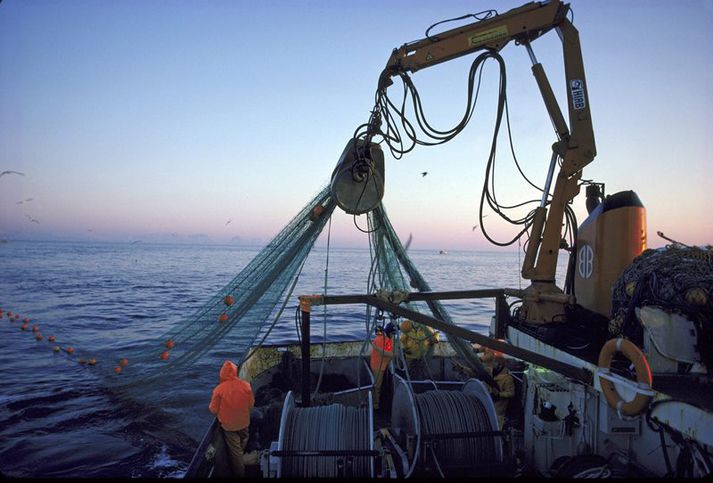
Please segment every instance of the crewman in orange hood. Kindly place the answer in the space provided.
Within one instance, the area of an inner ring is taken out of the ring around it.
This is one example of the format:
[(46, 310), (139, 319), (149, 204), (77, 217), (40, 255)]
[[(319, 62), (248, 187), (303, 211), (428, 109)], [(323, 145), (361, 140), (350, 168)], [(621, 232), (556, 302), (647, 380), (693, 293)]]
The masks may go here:
[(390, 323), (385, 327), (377, 326), (375, 329), (376, 336), (372, 342), (372, 349), (370, 357), (370, 367), (374, 376), (373, 395), (373, 409), (378, 410), (380, 406), (381, 387), (383, 382), (386, 370), (394, 356), (392, 336), (395, 331), (394, 325)]
[(222, 433), (229, 455), (230, 470), (219, 464), (221, 458), (216, 458), (216, 476), (234, 476), (243, 477), (245, 473), (243, 455), (249, 436), (250, 412), (254, 405), (254, 397), (251, 386), (248, 382), (238, 378), (238, 368), (233, 362), (225, 360), (220, 371), (220, 383), (213, 391), (209, 410), (218, 417), (222, 430), (218, 433)]

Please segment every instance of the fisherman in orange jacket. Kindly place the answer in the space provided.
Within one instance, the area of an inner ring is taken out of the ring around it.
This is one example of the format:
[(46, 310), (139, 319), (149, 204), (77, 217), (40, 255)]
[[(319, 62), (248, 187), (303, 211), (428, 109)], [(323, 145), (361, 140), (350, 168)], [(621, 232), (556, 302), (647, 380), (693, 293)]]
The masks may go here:
[[(243, 455), (249, 436), (250, 412), (254, 405), (254, 396), (250, 384), (246, 381), (238, 378), (238, 368), (232, 361), (225, 361), (220, 371), (220, 384), (213, 389), (212, 398), (209, 407), (210, 412), (216, 415), (221, 426), (225, 444), (228, 448), (229, 460), (233, 476), (244, 477), (245, 471)], [(229, 476), (219, 473), (224, 473), (225, 469), (220, 467), (216, 458), (216, 476)]]
[(393, 358), (393, 342), (391, 337), (395, 330), (394, 325), (390, 323), (384, 328), (378, 325), (375, 330), (376, 334), (372, 344), (372, 351), (370, 357), (370, 367), (374, 376), (373, 397), (373, 409), (378, 410), (382, 384), (386, 369)]

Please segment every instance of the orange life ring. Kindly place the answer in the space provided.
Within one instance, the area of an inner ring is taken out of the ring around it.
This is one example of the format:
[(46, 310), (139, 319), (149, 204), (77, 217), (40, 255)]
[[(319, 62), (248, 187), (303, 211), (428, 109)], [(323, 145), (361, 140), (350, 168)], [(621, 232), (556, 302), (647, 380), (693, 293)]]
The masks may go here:
[[(650, 367), (644, 355), (638, 347), (630, 341), (622, 338), (610, 339), (602, 348), (599, 356), (598, 363), (599, 367), (607, 372), (610, 368), (613, 357), (616, 352), (621, 352), (634, 366), (636, 373), (638, 383), (652, 387), (652, 376)], [(599, 379), (600, 385), (609, 405), (616, 409), (622, 414), (628, 416), (633, 416), (638, 414), (644, 410), (649, 404), (652, 397), (638, 392), (632, 401), (626, 402), (619, 396), (613, 383), (600, 375)]]

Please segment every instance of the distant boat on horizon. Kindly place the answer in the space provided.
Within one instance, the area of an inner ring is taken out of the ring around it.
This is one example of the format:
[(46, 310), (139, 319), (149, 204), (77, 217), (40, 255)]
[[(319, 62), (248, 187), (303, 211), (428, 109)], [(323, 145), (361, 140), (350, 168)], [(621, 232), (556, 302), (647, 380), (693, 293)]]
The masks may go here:
[(448, 253), (448, 251), (446, 250), (440, 250), (439, 254), (443, 255), (447, 255)]

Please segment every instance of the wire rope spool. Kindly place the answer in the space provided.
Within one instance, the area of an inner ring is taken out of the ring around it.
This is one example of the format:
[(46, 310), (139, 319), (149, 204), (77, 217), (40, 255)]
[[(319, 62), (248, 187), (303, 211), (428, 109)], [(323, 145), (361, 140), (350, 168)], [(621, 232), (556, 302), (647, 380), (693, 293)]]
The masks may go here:
[(498, 424), (494, 406), (483, 383), (477, 380), (470, 380), (458, 390), (432, 390), (416, 393), (411, 389), (411, 384), (398, 377), (395, 385), (391, 427), (396, 437), (403, 444), (415, 437), (416, 448), (407, 448), (412, 455), (410, 463), (413, 467), (419, 460), (423, 463), (432, 461), (440, 471), (501, 463), (503, 459), (502, 441), (498, 433)]
[(279, 461), (277, 477), (322, 477), (333, 478), (342, 476), (353, 477), (374, 477), (373, 457), (362, 453), (374, 450), (373, 441), (373, 419), (371, 393), (369, 393), (368, 407), (355, 407), (338, 404), (300, 408), (295, 406), (294, 397), (291, 390), (286, 397), (281, 418), (278, 446)]

